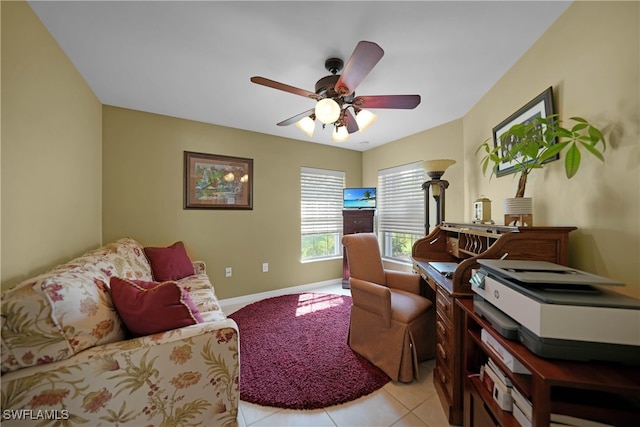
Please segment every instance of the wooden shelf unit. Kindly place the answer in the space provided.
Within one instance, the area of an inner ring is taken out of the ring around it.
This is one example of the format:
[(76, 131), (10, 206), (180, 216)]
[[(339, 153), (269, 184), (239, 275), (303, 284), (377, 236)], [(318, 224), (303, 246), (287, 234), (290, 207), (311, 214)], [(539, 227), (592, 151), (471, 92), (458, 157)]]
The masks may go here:
[[(490, 357), (509, 378), (515, 388), (532, 403), (532, 425), (536, 427), (549, 426), (551, 412), (618, 426), (640, 426), (640, 368), (622, 365), (566, 361), (540, 358), (531, 352), (519, 342), (504, 338), (483, 319), (474, 312), (472, 300), (468, 299), (455, 302), (463, 310), (465, 321), (465, 332), (464, 367), (465, 385), (464, 426), (496, 425), (501, 426), (519, 426), (512, 413), (501, 409), (479, 378), (480, 367)], [(492, 357), (492, 350), (480, 339), (483, 328), (516, 359), (530, 371), (532, 375), (516, 374), (510, 371), (498, 357)]]
[[(462, 358), (464, 317), (461, 309), (454, 302), (459, 299), (467, 299), (473, 296), (469, 282), (473, 268), (479, 268), (478, 259), (498, 259), (504, 257), (508, 259), (535, 260), (547, 261), (568, 266), (568, 234), (577, 227), (519, 227), (468, 223), (442, 223), (429, 234), (415, 243), (412, 249), (413, 268), (436, 293), (436, 328), (437, 334), (436, 365), (434, 373), (434, 384), (450, 424), (462, 425), (464, 398), (464, 377), (462, 373), (463, 362)], [(458, 266), (450, 277), (443, 275), (429, 265), (429, 261), (457, 262)]]

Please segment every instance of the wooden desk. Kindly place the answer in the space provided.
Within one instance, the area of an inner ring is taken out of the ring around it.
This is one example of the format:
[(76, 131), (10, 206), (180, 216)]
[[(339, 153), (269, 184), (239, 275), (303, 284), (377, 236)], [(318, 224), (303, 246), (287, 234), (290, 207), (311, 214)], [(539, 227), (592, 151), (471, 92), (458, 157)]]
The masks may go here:
[[(480, 267), (476, 260), (483, 258), (496, 259), (504, 257), (508, 259), (537, 260), (547, 261), (568, 266), (568, 235), (576, 227), (515, 227), (480, 224), (444, 223), (438, 226), (427, 236), (417, 241), (412, 248), (413, 268), (436, 293), (436, 328), (437, 334), (436, 365), (434, 373), (434, 384), (450, 424), (462, 425), (464, 398), (464, 377), (462, 373), (463, 361), (462, 357), (464, 316), (460, 307), (455, 304), (455, 300), (471, 298), (472, 293), (469, 281), (473, 269)], [(451, 277), (446, 277), (429, 265), (429, 261), (457, 262), (458, 266)]]

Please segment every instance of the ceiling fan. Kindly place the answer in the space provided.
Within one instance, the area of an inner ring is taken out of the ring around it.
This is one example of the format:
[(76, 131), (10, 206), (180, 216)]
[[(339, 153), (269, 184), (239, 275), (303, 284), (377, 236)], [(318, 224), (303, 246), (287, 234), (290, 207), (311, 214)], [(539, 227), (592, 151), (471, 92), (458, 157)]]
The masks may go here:
[(323, 127), (331, 123), (335, 126), (332, 136), (333, 141), (343, 141), (349, 138), (349, 134), (364, 130), (371, 125), (378, 116), (365, 109), (412, 109), (419, 105), (421, 100), (420, 95), (390, 95), (356, 96), (354, 91), (383, 56), (384, 52), (380, 46), (375, 43), (367, 41), (360, 41), (349, 58), (342, 74), (336, 74), (343, 69), (344, 62), (338, 58), (330, 58), (326, 60), (325, 67), (331, 74), (322, 78), (316, 82), (315, 92), (305, 90), (259, 76), (250, 77), (252, 82), (258, 84), (313, 99), (317, 101), (315, 107), (278, 123), (278, 127), (294, 124), (304, 132), (311, 137), (315, 128), (315, 119), (321, 121)]

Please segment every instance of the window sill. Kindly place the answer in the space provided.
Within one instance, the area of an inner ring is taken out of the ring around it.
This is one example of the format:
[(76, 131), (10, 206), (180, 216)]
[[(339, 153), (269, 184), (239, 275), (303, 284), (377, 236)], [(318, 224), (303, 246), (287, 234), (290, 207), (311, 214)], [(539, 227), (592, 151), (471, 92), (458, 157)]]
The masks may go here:
[(384, 267), (395, 270), (407, 271), (411, 272), (413, 268), (413, 264), (411, 262), (396, 260), (397, 259), (385, 258), (383, 257), (382, 259)]
[(328, 261), (341, 259), (344, 257), (341, 255), (336, 255), (336, 256), (317, 258), (301, 260), (300, 259), (300, 263), (304, 264), (307, 263), (311, 263), (324, 261)]

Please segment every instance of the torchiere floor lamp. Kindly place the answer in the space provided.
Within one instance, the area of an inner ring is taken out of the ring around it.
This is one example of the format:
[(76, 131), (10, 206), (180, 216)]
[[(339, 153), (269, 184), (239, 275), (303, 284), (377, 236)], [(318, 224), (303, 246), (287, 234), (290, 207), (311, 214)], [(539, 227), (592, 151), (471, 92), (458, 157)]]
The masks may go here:
[(448, 167), (456, 163), (456, 160), (446, 159), (438, 159), (436, 160), (429, 160), (424, 162), (424, 170), (431, 179), (423, 183), (422, 188), (425, 192), (425, 234), (429, 234), (430, 229), (429, 202), (429, 195), (430, 189), (432, 189), (433, 197), (436, 202), (436, 226), (445, 220), (445, 191), (449, 185), (448, 181), (440, 179)]

